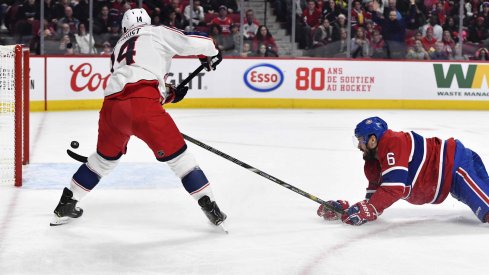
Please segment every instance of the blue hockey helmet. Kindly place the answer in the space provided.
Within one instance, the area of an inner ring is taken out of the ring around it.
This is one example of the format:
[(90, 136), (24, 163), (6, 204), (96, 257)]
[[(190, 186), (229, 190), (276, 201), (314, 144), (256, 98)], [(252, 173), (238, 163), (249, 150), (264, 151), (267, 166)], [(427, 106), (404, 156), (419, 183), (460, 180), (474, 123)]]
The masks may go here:
[(370, 117), (358, 123), (354, 131), (355, 136), (360, 142), (366, 143), (371, 135), (375, 135), (378, 141), (380, 140), (384, 133), (388, 130), (388, 126), (386, 122), (382, 119), (378, 117)]

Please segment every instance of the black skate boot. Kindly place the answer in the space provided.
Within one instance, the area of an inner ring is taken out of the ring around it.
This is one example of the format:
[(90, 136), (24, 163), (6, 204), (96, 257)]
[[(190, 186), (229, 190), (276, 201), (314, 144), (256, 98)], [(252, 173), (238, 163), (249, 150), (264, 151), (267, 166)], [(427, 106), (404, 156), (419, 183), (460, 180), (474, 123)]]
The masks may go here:
[(198, 203), (205, 214), (208, 218), (211, 223), (217, 226), (221, 224), (227, 217), (226, 213), (221, 212), (215, 201), (211, 201), (209, 197), (208, 196), (204, 196), (198, 200)]
[(72, 218), (79, 218), (83, 213), (83, 209), (76, 207), (77, 200), (73, 200), (73, 192), (65, 187), (59, 203), (54, 211), (54, 220), (50, 224), (51, 226), (55, 226), (64, 224), (68, 222)]

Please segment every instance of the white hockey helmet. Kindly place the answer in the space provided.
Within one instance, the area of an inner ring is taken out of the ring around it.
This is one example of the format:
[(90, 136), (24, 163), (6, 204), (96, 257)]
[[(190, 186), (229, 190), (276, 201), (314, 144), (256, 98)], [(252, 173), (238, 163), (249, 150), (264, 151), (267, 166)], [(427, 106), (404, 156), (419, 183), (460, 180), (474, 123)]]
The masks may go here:
[(147, 10), (141, 9), (132, 9), (128, 10), (124, 13), (121, 25), (124, 33), (133, 27), (141, 25), (149, 25), (151, 24), (151, 20), (149, 16), (146, 11)]

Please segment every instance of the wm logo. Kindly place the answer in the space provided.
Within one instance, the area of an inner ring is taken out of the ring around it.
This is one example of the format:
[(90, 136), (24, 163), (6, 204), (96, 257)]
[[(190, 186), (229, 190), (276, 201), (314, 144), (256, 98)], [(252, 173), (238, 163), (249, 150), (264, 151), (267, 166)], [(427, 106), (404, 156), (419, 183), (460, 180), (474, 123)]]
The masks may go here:
[(486, 84), (489, 88), (489, 65), (469, 65), (465, 72), (461, 64), (450, 64), (446, 73), (442, 64), (433, 64), (435, 76), (438, 88), (451, 88), (454, 78), (457, 80), (458, 88), (464, 88), (468, 89), (473, 88), (478, 89), (482, 88), (482, 84), (484, 79), (486, 79)]

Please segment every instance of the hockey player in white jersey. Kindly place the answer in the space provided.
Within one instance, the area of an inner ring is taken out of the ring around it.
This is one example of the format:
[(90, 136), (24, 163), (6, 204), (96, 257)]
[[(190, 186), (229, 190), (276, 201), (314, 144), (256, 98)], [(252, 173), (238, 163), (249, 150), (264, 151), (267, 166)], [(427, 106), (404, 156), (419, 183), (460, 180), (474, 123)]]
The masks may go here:
[(77, 171), (73, 176), (70, 187), (64, 189), (59, 203), (54, 211), (55, 217), (51, 225), (59, 225), (65, 223), (71, 219), (80, 217), (84, 211), (75, 205), (97, 185), (99, 181), (116, 167), (121, 156), (126, 153), (126, 147), (130, 137), (134, 135), (144, 141), (151, 149), (158, 160), (167, 163), (180, 179), (187, 192), (196, 199), (201, 208), (212, 224), (220, 225), (227, 217), (217, 206), (208, 180), (187, 148), (182, 136), (170, 115), (162, 108), (163, 104), (180, 102), (185, 96), (189, 87), (178, 88), (165, 82), (173, 56), (198, 55), (202, 64), (207, 71), (214, 70), (221, 60), (221, 54), (215, 47), (212, 40), (204, 36), (187, 35), (178, 30), (163, 26), (151, 26), (150, 18), (144, 9), (132, 9), (125, 13), (122, 20), (123, 34), (117, 43), (111, 56), (111, 76), (107, 87), (104, 92), (105, 96), (99, 119), (97, 149)]

